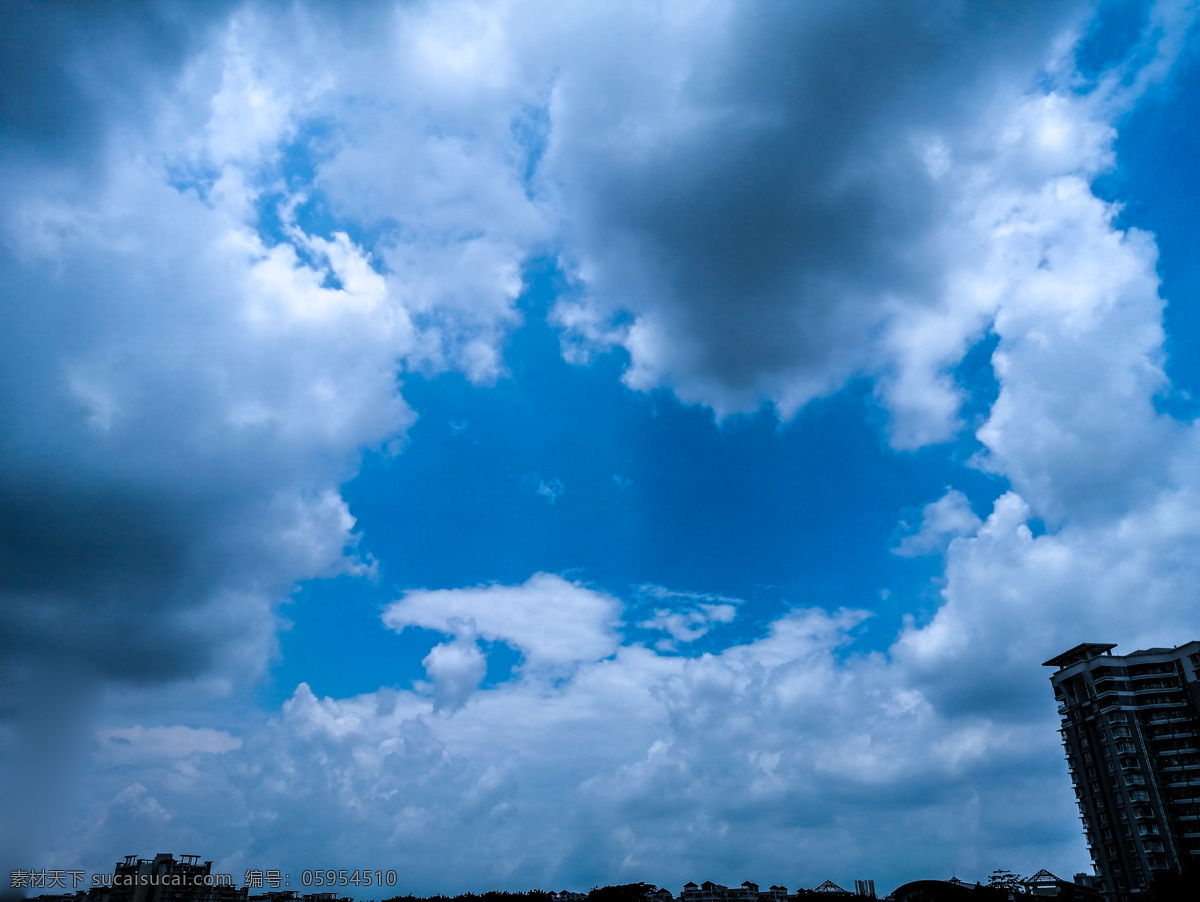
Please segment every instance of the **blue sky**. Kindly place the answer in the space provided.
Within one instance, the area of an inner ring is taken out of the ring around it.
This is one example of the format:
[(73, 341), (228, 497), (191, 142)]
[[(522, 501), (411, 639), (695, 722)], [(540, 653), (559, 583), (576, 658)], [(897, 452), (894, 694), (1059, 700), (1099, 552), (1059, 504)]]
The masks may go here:
[(937, 563), (886, 553), (898, 540), (898, 520), (919, 518), (922, 502), (954, 484), (970, 488), (985, 510), (1004, 489), (1003, 482), (966, 466), (971, 443), (904, 454), (890, 453), (879, 435), (880, 412), (864, 382), (814, 404), (786, 425), (767, 409), (718, 423), (707, 408), (682, 405), (666, 392), (637, 393), (619, 383), (628, 355), (615, 350), (588, 368), (566, 363), (544, 316), (563, 282), (544, 262), (527, 274), (523, 324), (505, 347), (512, 371), (495, 386), (475, 387), (457, 374), (408, 378), (402, 390), (419, 415), (400, 454), (372, 454), (343, 492), (363, 537), (359, 548), (379, 560), (378, 580), (308, 581), (283, 612), (294, 625), (281, 635), (283, 654), (273, 674), (274, 690), (286, 697), (300, 680), (327, 694), (347, 695), (422, 678), (419, 661), (438, 640), (436, 634), (391, 634), (378, 619), (381, 608), (406, 589), (517, 582), (537, 571), (564, 573), (634, 602), (645, 584), (734, 597), (745, 603), (736, 622), (684, 653), (694, 653), (758, 637), (780, 613), (797, 606), (861, 607), (876, 613), (861, 629), (856, 651), (886, 649), (914, 601), (935, 608)]
[(884, 889), (915, 877), (1088, 869), (1042, 661), (1083, 640), (1131, 649), (1193, 640), (1200, 571), (1198, 224), (1197, 10), (1188, 2), (943, 3), (759, 5), (730, 2), (566, 5), (487, 1), (231, 3), (17, 4), (2, 64), (0, 387), (0, 792), (24, 829), (0, 836), (1, 866), (106, 869), (128, 852), (200, 852), (220, 869), (396, 868), (404, 892), (572, 888), (645, 880), (677, 890), (687, 879), (806, 886), (871, 876)]

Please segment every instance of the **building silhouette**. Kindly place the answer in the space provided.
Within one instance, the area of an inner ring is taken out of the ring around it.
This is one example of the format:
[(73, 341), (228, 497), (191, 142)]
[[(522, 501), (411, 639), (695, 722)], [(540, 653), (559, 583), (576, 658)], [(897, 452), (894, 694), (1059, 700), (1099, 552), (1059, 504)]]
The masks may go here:
[(1020, 884), (1024, 889), (1025, 894), (1035, 897), (1046, 897), (1059, 899), (1063, 902), (1081, 902), (1101, 899), (1101, 895), (1085, 881), (1066, 882), (1046, 869), (1041, 869), (1030, 877), (1021, 880)]
[(114, 865), (114, 877), (112, 885), (92, 888), (88, 894), (88, 902), (245, 902), (247, 894), (245, 889), (238, 889), (212, 880), (212, 861), (201, 862), (199, 855), (181, 855), (178, 860), (171, 853), (159, 853), (152, 859), (144, 859), (132, 854)]
[(1156, 871), (1179, 871), (1186, 862), (1200, 860), (1200, 640), (1173, 648), (1151, 648), (1113, 656), (1114, 644), (1084, 643), (1044, 663), (1056, 668), (1051, 680), (1062, 721), (1060, 731), (1090, 852), (1106, 898), (1118, 902), (1134, 899), (1148, 888)]
[[(784, 885), (772, 885), (766, 889), (760, 889), (759, 885), (751, 881), (745, 881), (738, 887), (729, 887), (709, 881), (699, 884), (690, 881), (685, 884), (679, 897), (679, 902), (799, 902), (815, 894), (850, 897), (851, 893), (829, 880), (812, 889), (798, 889), (792, 894)], [(874, 880), (855, 880), (857, 894), (869, 899), (876, 898)]]

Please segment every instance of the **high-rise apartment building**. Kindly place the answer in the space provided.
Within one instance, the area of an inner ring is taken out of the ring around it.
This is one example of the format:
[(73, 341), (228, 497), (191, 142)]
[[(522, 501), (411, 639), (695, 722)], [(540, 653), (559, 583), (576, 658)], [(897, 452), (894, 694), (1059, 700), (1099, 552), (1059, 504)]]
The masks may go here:
[(1051, 679), (1062, 720), (1061, 733), (1089, 848), (1106, 897), (1114, 902), (1136, 899), (1149, 885), (1156, 870), (1179, 870), (1184, 862), (1200, 858), (1200, 640), (1174, 648), (1153, 648), (1113, 656), (1113, 644), (1084, 643), (1044, 663), (1057, 669)]

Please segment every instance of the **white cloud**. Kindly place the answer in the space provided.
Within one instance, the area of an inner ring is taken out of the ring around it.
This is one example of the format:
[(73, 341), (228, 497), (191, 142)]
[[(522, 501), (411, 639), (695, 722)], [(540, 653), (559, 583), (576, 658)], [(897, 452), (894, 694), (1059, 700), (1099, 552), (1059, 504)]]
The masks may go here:
[[(45, 641), (83, 650), (103, 672), (120, 657), (155, 667), (156, 656), (129, 651), (138, 634), (113, 624), (95, 633), (93, 593), (116, 591), (128, 597), (128, 611), (160, 622), (157, 657), (179, 653), (167, 672), (197, 674), (179, 643), (218, 637), (222, 619), (242, 624), (226, 634), (259, 646), (250, 674), (262, 667), (274, 628), (271, 607), (297, 578), (364, 569), (353, 557), (353, 521), (335, 487), (363, 444), (379, 444), (405, 427), (412, 415), (395, 390), (394, 363), (406, 340), (382, 324), (377, 301), (361, 302), (361, 286), (346, 268), (357, 251), (342, 241), (343, 259), (315, 268), (262, 243), (218, 211), (161, 183), (152, 165), (134, 160), (111, 172), (104, 194), (72, 202), (69, 228), (47, 218), (68, 216), (26, 189), (13, 192), (4, 264), (17, 290), (39, 298), (10, 329), (9, 339), (43, 351), (10, 355), (4, 370), (10, 427), (10, 473), (3, 492), (8, 510), (22, 509), (20, 484), (44, 485), (40, 501), (22, 512), (31, 574), (59, 542), (76, 543), (63, 564), (40, 571), (26, 591), (80, 608), (80, 616), (52, 628)], [(203, 609), (213, 625), (199, 634), (181, 629), (189, 611)], [(74, 319), (78, 331), (58, 342), (53, 325), (65, 316)], [(323, 273), (341, 271), (343, 288), (321, 287)], [(300, 300), (328, 310), (315, 322)], [(25, 634), (38, 621), (11, 622), (18, 635)], [(62, 538), (62, 517), (74, 523), (75, 536)], [(90, 546), (111, 548), (97, 556), (78, 550)], [(53, 227), (52, 248), (37, 236)], [(223, 613), (221, 597), (239, 601)], [(223, 639), (210, 649), (222, 656)]]
[[(183, 814), (216, 856), (245, 857), (245, 849), (290, 868), (321, 855), (349, 864), (387, 860), (419, 891), (576, 885), (642, 879), (674, 887), (704, 874), (727, 882), (750, 867), (760, 879), (812, 886), (831, 875), (871, 874), (884, 882), (949, 869), (981, 873), (996, 861), (1077, 869), (1083, 846), (1073, 833), (1044, 825), (1074, 822), (1068, 782), (1059, 768), (1051, 700), (1041, 716), (1013, 723), (983, 711), (946, 716), (907, 673), (881, 656), (842, 656), (862, 612), (793, 610), (758, 640), (692, 659), (629, 645), (602, 659), (588, 657), (567, 677), (549, 683), (528, 670), (503, 684), (450, 700), (388, 689), (350, 699), (318, 699), (302, 685), (277, 719), (246, 736), (242, 748), (199, 758), (200, 781), (146, 786), (174, 822)], [(194, 795), (207, 786), (229, 786), (228, 805), (197, 815)], [(536, 581), (505, 589), (508, 608), (530, 595), (529, 609), (544, 610)], [(461, 616), (465, 598), (479, 611), (481, 590), (458, 590), (440, 597)], [(447, 674), (478, 676), (472, 642)], [(110, 818), (122, 817), (119, 805), (107, 804)], [(120, 776), (101, 773), (97, 786)], [(426, 661), (440, 669), (441, 652)]]
[[(443, 11), (365, 9), (352, 16), (310, 5), (280, 8), (241, 3), (202, 23), (181, 57), (153, 51), (120, 64), (153, 73), (154, 101), (93, 82), (72, 102), (106, 149), (63, 144), (62, 153), (24, 156), (14, 148), (0, 158), (6, 210), (0, 220), (0, 267), (14, 302), (0, 316), (6, 353), (0, 355), (7, 475), (0, 485), (1, 520), (18, 523), (26, 576), (5, 585), (5, 632), (18, 645), (82, 656), (101, 675), (150, 681), (202, 677), (217, 692), (260, 674), (274, 650), (275, 605), (302, 579), (344, 573), (371, 575), (374, 563), (356, 556), (357, 534), (337, 487), (354, 472), (362, 448), (391, 446), (414, 418), (397, 389), (400, 371), (458, 369), (479, 383), (503, 374), (499, 342), (521, 320), (514, 307), (523, 262), (546, 236), (543, 213), (526, 191), (522, 147), (510, 128), (525, 96), (501, 65), (505, 35), (485, 8), (459, 3)], [(97, 10), (92, 39), (74, 52), (78, 70), (115, 54), (122, 26), (139, 25), (141, 14), (118, 24)], [(71, 75), (35, 85), (48, 95), (33, 107), (56, 111), (54, 91), (70, 95)], [(97, 596), (124, 598), (119, 616), (100, 616)], [(292, 167), (301, 156), (315, 168), (299, 178)], [(37, 9), (25, 24), (45, 40)], [(61, 622), (34, 613), (62, 610)], [(164, 41), (178, 23), (162, 23)]]
[(135, 726), (128, 728), (102, 730), (99, 735), (102, 756), (108, 761), (124, 763), (144, 758), (184, 758), (196, 754), (220, 754), (240, 748), (243, 743), (240, 739), (226, 732), (209, 728), (192, 728), (184, 726), (154, 727)]
[(487, 662), (472, 634), (457, 635), (453, 641), (435, 646), (423, 660), (422, 664), (433, 681), (435, 704), (435, 711), (446, 708), (456, 709), (462, 706), (474, 690), (478, 688), (486, 673)]
[(171, 816), (153, 796), (149, 794), (145, 786), (134, 782), (117, 794), (113, 801), (111, 810), (124, 810), (126, 816), (148, 823), (160, 829), (166, 826), (171, 820)]
[(651, 617), (636, 624), (641, 628), (665, 632), (671, 637), (656, 642), (656, 647), (662, 651), (674, 650), (678, 643), (690, 643), (709, 633), (716, 624), (728, 624), (735, 619), (741, 600), (724, 596), (701, 593), (673, 591), (657, 585), (645, 585), (638, 588), (638, 594), (657, 603), (669, 603), (669, 607), (654, 607)]
[(555, 670), (608, 657), (616, 650), (618, 642), (619, 605), (615, 598), (552, 574), (537, 573), (521, 586), (492, 585), (461, 589), (408, 591), (384, 611), (383, 620), (389, 628), (400, 631), (409, 626), (419, 626), (458, 636), (476, 634), (486, 640), (504, 640), (520, 650), (525, 658), (524, 668), (533, 673)]
[[(569, 241), (565, 254), (586, 292), (561, 301), (556, 311), (569, 359), (585, 360), (587, 348), (623, 345), (632, 358), (624, 380), (640, 391), (666, 385), (685, 402), (711, 405), (720, 416), (772, 403), (784, 418), (862, 373), (874, 378), (894, 448), (910, 449), (948, 440), (963, 427), (958, 411), (966, 395), (952, 370), (991, 327), (1007, 335), (1030, 313), (1054, 305), (1056, 318), (1094, 289), (1121, 305), (1156, 304), (1153, 246), (1136, 232), (1112, 228), (1113, 210), (1090, 194), (1087, 181), (1112, 165), (1117, 104), (1109, 88), (1086, 93), (1071, 63), (1078, 6), (1060, 6), (1053, 19), (1033, 5), (1007, 16), (999, 29), (977, 10), (952, 13), (904, 3), (867, 28), (852, 4), (769, 15), (719, 3), (700, 16), (600, 19), (592, 53), (561, 76), (556, 88), (546, 178), (559, 185)], [(1155, 316), (1109, 352), (1139, 356), (1148, 385), (1162, 378), (1153, 351), (1162, 344)], [(1093, 361), (1059, 359), (1063, 378), (1084, 380), (1095, 366), (1101, 387), (1112, 383), (1102, 356)], [(1138, 58), (1173, 54), (1180, 24), (1156, 34), (1153, 22)], [(918, 52), (902, 35), (911, 30), (929, 40), (972, 46), (970, 67), (957, 52)], [(1161, 431), (1141, 415), (1128, 423), (1129, 461)], [(822, 45), (858, 62), (853, 77), (833, 78)], [(610, 40), (619, 45), (623, 71), (642, 71), (640, 80), (615, 77), (603, 62)], [(1057, 321), (1066, 329), (1088, 329), (1082, 309)], [(1005, 342), (995, 358), (1001, 368), (1017, 349)], [(745, 66), (751, 43), (760, 66)]]
[(980, 275), (1005, 294), (993, 327), (1001, 339), (992, 360), (1002, 390), (978, 436), (989, 450), (983, 464), (1004, 474), (1041, 515), (1056, 519), (1120, 513), (1162, 484), (1183, 434), (1177, 423), (1155, 412), (1153, 398), (1167, 385), (1162, 370), (1162, 301), (1158, 294), (1156, 251), (1149, 236), (1132, 229), (1122, 233), (1111, 226), (1116, 210), (1095, 198), (1080, 179), (1064, 178), (1050, 183), (997, 226), (1000, 252)]
[[(510, 105), (473, 93), (471, 78), (496, 71), (486, 53), (436, 96), (426, 89), (446, 73), (400, 78), (423, 34), (445, 35), (433, 16), (374, 8), (352, 16), (306, 4), (282, 7), (249, 3), (178, 9), (82, 10), (66, 19), (50, 7), (30, 7), (12, 24), (24, 37), (0, 63), (19, 94), (5, 110), (0, 171), (0, 265), (8, 302), (0, 306), (0, 386), (6, 467), (0, 482), (0, 549), (17, 563), (0, 577), (4, 711), (27, 710), (40, 657), (66, 662), (81, 681), (158, 705), (147, 687), (190, 681), (190, 705), (204, 705), (253, 684), (276, 654), (277, 608), (300, 579), (375, 572), (338, 487), (355, 472), (362, 449), (394, 446), (414, 417), (398, 390), (401, 371), (458, 369), (479, 383), (503, 374), (499, 343), (521, 319), (515, 309), (522, 264), (546, 234), (541, 212), (526, 193)], [(36, 717), (12, 725), (17, 734), (43, 729)], [(44, 841), (41, 828), (29, 831), (28, 849)], [(316, 171), (296, 173), (301, 157)], [(44, 769), (47, 782), (70, 783)]]
[[(944, 603), (928, 624), (919, 628), (913, 623), (899, 638), (893, 653), (944, 710), (991, 707), (1020, 716), (1046, 691), (1034, 668), (1042, 661), (1090, 636), (1096, 641), (1117, 641), (1127, 648), (1177, 645), (1194, 637), (1194, 587), (1200, 583), (1200, 569), (1193, 563), (1200, 548), (1200, 523), (1191, 511), (1198, 488), (1191, 477), (1183, 486), (1161, 490), (1135, 511), (1099, 522), (1071, 523), (1051, 533), (1035, 536), (1026, 524), (1032, 510), (1015, 492), (1002, 496), (976, 536), (955, 541), (948, 552)], [(1196, 460), (1194, 439), (1186, 459)]]
[(544, 480), (539, 477), (535, 477), (537, 480), (537, 485), (535, 490), (537, 495), (544, 498), (549, 504), (554, 505), (565, 489), (560, 479), (554, 478), (548, 480)]
[(951, 540), (974, 533), (982, 522), (974, 513), (966, 496), (958, 490), (949, 489), (942, 498), (925, 506), (922, 511), (922, 518), (919, 528), (914, 533), (905, 536), (892, 551), (905, 558), (942, 551)]

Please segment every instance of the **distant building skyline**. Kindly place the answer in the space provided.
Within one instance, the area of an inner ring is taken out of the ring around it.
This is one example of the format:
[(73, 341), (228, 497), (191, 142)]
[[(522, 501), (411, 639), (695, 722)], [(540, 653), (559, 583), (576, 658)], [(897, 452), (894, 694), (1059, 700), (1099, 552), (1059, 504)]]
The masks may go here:
[[(115, 863), (111, 875), (93, 875), (88, 889), (32, 896), (33, 902), (351, 902), (351, 898), (335, 892), (302, 892), (292, 889), (265, 889), (263, 871), (248, 868), (240, 888), (229, 874), (212, 874), (213, 861), (201, 861), (201, 855), (161, 852), (148, 859), (131, 853)], [(799, 888), (790, 894), (786, 886), (774, 884), (762, 891), (757, 883), (748, 880), (733, 888), (707, 880), (700, 884), (688, 881), (677, 898), (668, 888), (646, 883), (620, 885), (623, 890), (643, 889), (644, 902), (789, 902), (810, 893), (852, 894), (830, 879), (811, 889)], [(86, 871), (71, 871), (71, 883), (46, 880), (47, 871), (21, 871), (12, 872), (11, 883), (13, 889), (31, 889), (78, 885), (85, 880)], [(556, 902), (584, 902), (590, 893), (566, 890), (552, 891), (533, 889), (524, 892)], [(375, 895), (383, 899), (413, 895), (391, 881), (375, 883), (379, 890)], [(855, 879), (855, 894), (875, 899), (874, 879)], [(347, 877), (347, 871), (339, 871), (336, 886), (366, 890), (371, 884)], [(284, 885), (279, 873), (272, 871), (275, 876), (268, 886)]]
[[(92, 875), (89, 888), (30, 896), (28, 902), (354, 902), (355, 898), (335, 891), (305, 892), (273, 887), (275, 871), (246, 870), (242, 886), (236, 886), (231, 874), (212, 873), (213, 861), (201, 861), (201, 855), (159, 852), (149, 859), (130, 853), (114, 864), (112, 873)], [(382, 872), (391, 876), (386, 882), (362, 883), (345, 871), (325, 871), (337, 875), (337, 885), (364, 891), (373, 885), (378, 891), (368, 898), (425, 900), (475, 898), (484, 901), (498, 897), (535, 902), (584, 902), (594, 898), (624, 902), (796, 902), (816, 896), (878, 899), (874, 878), (855, 878), (853, 892), (828, 879), (810, 888), (799, 887), (793, 891), (776, 883), (765, 889), (750, 879), (732, 887), (710, 881), (685, 883), (677, 897), (668, 888), (645, 882), (594, 886), (591, 892), (530, 890), (517, 891), (487, 890), (456, 894), (418, 895), (399, 885), (395, 871)], [(1091, 902), (1100, 898), (1094, 879), (1078, 873), (1070, 883), (1043, 869), (1025, 879), (1005, 869), (996, 869), (986, 884), (966, 882), (953, 876), (946, 880), (925, 878), (903, 884), (884, 897), (899, 902), (928, 902), (929, 894), (958, 898), (957, 893), (1013, 890), (1036, 896), (1051, 896), (1071, 902)], [(70, 882), (44, 879), (51, 871), (13, 871), (12, 887), (17, 890), (84, 884), (87, 871), (66, 871)]]

